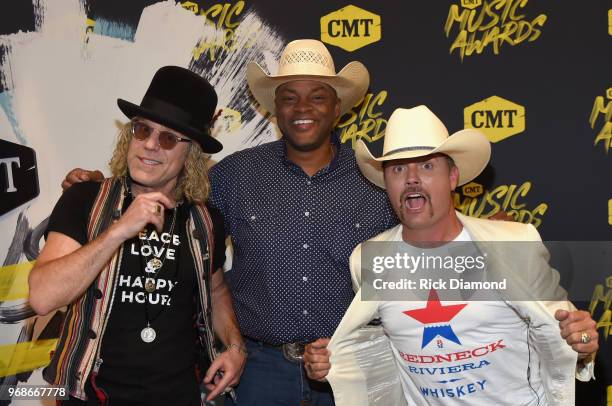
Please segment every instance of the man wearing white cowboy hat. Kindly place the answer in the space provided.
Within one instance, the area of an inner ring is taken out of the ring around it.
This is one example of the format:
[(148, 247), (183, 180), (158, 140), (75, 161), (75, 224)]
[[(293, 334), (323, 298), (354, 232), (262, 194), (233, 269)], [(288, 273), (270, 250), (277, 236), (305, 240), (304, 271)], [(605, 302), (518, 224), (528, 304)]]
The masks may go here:
[[(591, 319), (574, 322), (572, 327), (561, 322), (563, 333), (576, 352), (559, 336), (557, 319), (565, 319), (574, 308), (558, 284), (558, 274), (547, 265), (547, 253), (534, 226), (518, 223), (477, 219), (464, 216), (454, 210), (452, 196), (454, 189), (476, 177), (489, 162), (490, 145), (485, 136), (476, 130), (466, 129), (449, 136), (444, 124), (424, 105), (409, 109), (397, 109), (388, 121), (382, 157), (374, 158), (362, 141), (358, 145), (356, 155), (360, 170), (371, 182), (385, 189), (401, 223), (357, 247), (350, 258), (351, 273), (357, 294), (329, 344), (329, 351), (305, 356), (305, 361), (311, 362), (309, 375), (315, 379), (327, 378), (333, 388), (337, 405), (428, 405), (465, 403), (472, 405), (574, 405), (574, 376), (588, 380), (592, 375), (592, 354), (597, 348), (597, 333)], [(512, 286), (512, 294), (491, 292), (495, 300), (443, 302), (442, 294), (432, 288), (426, 301), (404, 292), (404, 301), (385, 300), (384, 293), (370, 301), (362, 295), (371, 266), (365, 253), (369, 242), (401, 242), (400, 246), (421, 247), (430, 242), (450, 242), (531, 241), (530, 248), (503, 262), (504, 252), (492, 251), (498, 258), (487, 258), (487, 272), (503, 274)], [(383, 328), (361, 328), (376, 316), (381, 318)], [(577, 357), (582, 360), (576, 370)], [(526, 273), (521, 266), (530, 268)]]

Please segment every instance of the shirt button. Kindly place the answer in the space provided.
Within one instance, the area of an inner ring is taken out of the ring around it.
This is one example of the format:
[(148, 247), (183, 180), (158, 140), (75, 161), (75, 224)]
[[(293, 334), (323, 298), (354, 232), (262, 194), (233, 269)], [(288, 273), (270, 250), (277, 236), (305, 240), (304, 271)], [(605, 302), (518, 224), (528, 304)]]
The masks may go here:
[(94, 339), (98, 336), (97, 335), (94, 330), (90, 329), (88, 332), (88, 337), (93, 340)]
[(303, 246), (304, 249), (308, 249), (309, 247), (310, 246), (306, 243), (304, 243)]
[(355, 226), (355, 228), (360, 228), (360, 223), (356, 223)]
[(312, 182), (309, 180), (307, 180), (306, 183), (307, 185), (311, 185)]
[(308, 277), (307, 276), (303, 276), (303, 278), (302, 278), (304, 282), (308, 281)]
[(101, 299), (103, 295), (101, 290), (99, 289), (95, 289), (93, 293), (95, 298), (97, 299)]
[(307, 315), (308, 313), (308, 312), (305, 308), (303, 311), (303, 315)]
[(307, 217), (310, 215), (309, 211), (307, 211), (303, 214)]
[(253, 221), (257, 220), (256, 219), (256, 217), (257, 216), (253, 215), (249, 218)]

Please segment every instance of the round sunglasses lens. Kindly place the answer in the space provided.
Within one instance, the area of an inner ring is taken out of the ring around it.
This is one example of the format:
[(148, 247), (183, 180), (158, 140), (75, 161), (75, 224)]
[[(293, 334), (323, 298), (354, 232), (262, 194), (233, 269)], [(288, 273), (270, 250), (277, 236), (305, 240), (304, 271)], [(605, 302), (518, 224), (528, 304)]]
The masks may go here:
[(178, 142), (177, 137), (174, 135), (170, 133), (166, 132), (163, 132), (159, 133), (159, 143), (162, 148), (166, 150), (169, 150), (174, 148)]
[(151, 133), (151, 129), (147, 126), (141, 123), (133, 123), (132, 125), (133, 133), (134, 137), (139, 140), (145, 140)]

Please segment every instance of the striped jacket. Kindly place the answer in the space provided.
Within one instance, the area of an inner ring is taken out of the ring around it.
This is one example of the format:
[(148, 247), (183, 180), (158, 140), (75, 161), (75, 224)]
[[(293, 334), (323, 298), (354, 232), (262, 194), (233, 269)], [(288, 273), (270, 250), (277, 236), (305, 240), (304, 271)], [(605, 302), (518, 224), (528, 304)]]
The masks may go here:
[[(96, 279), (79, 299), (69, 305), (60, 335), (58, 344), (50, 363), (43, 372), (43, 376), (46, 381), (55, 385), (67, 386), (71, 396), (86, 400), (85, 385), (90, 372), (96, 373), (101, 363), (99, 356), (102, 338), (111, 313), (113, 300), (124, 248), (123, 244), (105, 266)], [(204, 205), (194, 204), (191, 208), (187, 224), (187, 240), (197, 274), (198, 288), (198, 327), (200, 342), (204, 349), (202, 353), (212, 359), (216, 358), (211, 312), (210, 278), (212, 274), (214, 245), (213, 226), (209, 212)], [(87, 232), (88, 240), (92, 241), (109, 227), (112, 223), (115, 213), (121, 213), (124, 204), (126, 187), (123, 179), (112, 178), (104, 181), (96, 198), (89, 216)]]

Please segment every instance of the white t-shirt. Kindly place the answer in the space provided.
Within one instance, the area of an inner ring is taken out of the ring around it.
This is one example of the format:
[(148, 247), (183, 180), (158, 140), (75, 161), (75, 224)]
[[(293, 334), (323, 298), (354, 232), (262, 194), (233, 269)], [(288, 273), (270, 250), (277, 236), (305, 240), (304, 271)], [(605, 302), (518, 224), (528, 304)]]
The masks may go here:
[[(394, 355), (399, 368), (401, 380), (406, 396), (418, 405), (516, 405), (543, 406), (547, 404), (539, 373), (539, 359), (533, 347), (528, 342), (528, 325), (503, 301), (477, 301), (478, 292), (468, 301), (445, 301), (443, 297), (437, 297), (437, 292), (431, 291), (428, 301), (386, 302), (379, 307), (379, 312), (385, 331), (390, 337)], [(465, 228), (454, 241), (472, 241)]]

